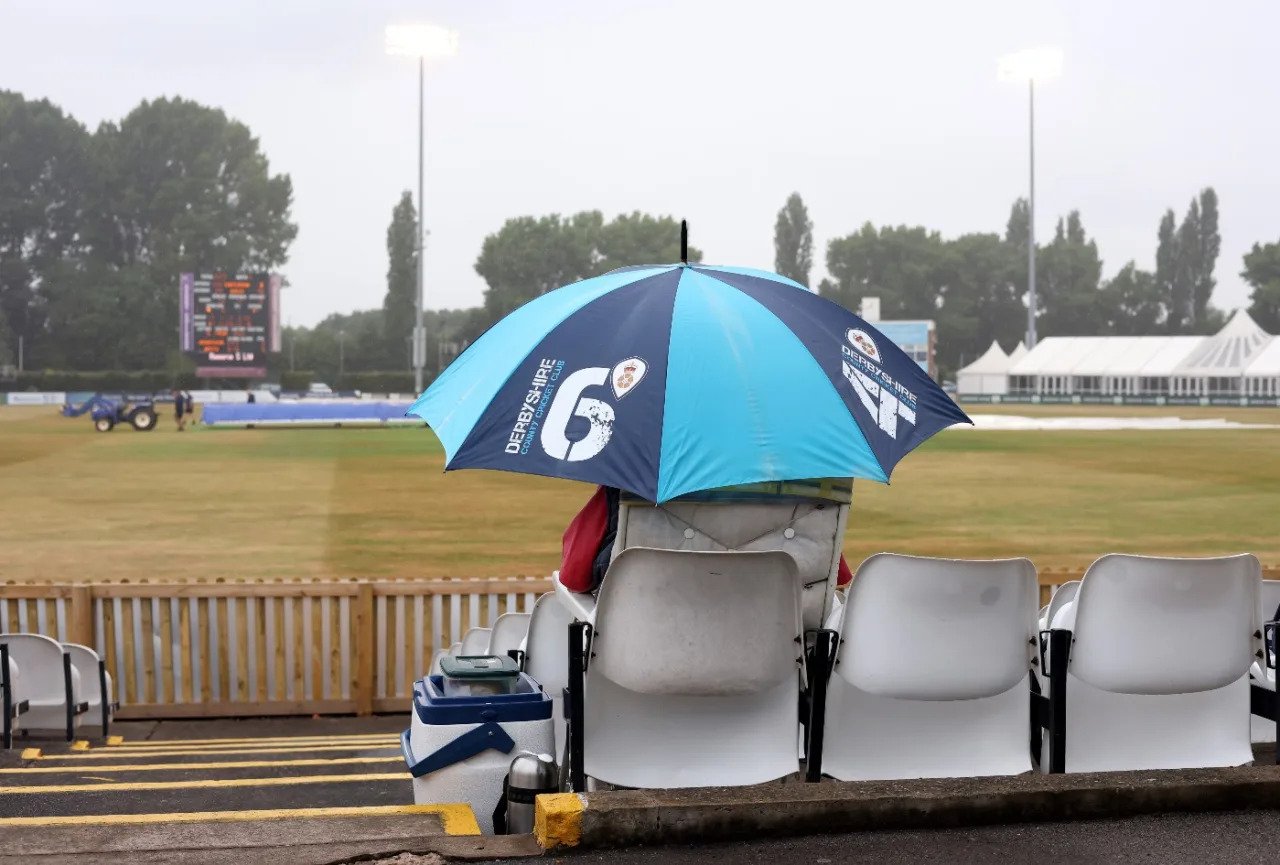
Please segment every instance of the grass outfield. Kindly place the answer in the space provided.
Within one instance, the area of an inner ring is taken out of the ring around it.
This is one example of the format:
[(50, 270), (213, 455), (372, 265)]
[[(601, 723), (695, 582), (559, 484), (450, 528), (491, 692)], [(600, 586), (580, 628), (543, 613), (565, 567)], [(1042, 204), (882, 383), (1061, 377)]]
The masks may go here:
[[(189, 430), (177, 435), (167, 415), (156, 432), (95, 434), (88, 420), (60, 418), (52, 408), (0, 407), (0, 581), (230, 578), (468, 577), (547, 573), (558, 564), (560, 532), (590, 492), (581, 484), (491, 472), (442, 473), (442, 452), (432, 433), (422, 428), (360, 429)], [(950, 556), (1028, 555), (1041, 567), (1079, 567), (1107, 551), (1202, 555), (1249, 550), (1268, 563), (1280, 562), (1280, 429), (1091, 432), (945, 431), (902, 462), (891, 486), (858, 482), (845, 549), (852, 563), (880, 550)], [(972, 413), (1127, 416), (1160, 414), (1280, 424), (1280, 409), (968, 406)]]

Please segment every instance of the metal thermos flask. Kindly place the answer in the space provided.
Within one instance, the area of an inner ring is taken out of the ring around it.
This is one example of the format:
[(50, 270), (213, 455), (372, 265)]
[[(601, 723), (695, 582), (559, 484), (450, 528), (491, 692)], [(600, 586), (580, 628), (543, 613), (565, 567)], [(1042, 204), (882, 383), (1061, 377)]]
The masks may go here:
[(510, 765), (506, 788), (507, 805), (506, 834), (530, 834), (534, 827), (534, 802), (537, 794), (558, 792), (558, 772), (554, 757), (548, 754), (537, 754), (525, 751), (514, 757)]

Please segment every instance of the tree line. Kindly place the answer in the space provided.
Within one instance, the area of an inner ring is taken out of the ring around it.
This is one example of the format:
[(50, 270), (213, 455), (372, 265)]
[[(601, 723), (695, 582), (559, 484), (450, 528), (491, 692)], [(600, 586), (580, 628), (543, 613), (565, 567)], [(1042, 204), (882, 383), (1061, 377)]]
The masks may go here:
[[(0, 368), (14, 363), (20, 337), (27, 367), (71, 370), (191, 370), (177, 350), (177, 273), (188, 270), (279, 270), (298, 231), (291, 219), (292, 185), (288, 174), (274, 174), (250, 129), (219, 110), (180, 98), (143, 101), (121, 120), (104, 122), (92, 131), (51, 103), (0, 90)], [(878, 296), (885, 319), (928, 318), (937, 322), (940, 366), (945, 376), (982, 353), (994, 338), (1009, 350), (1025, 333), (1028, 204), (1017, 200), (1002, 232), (974, 232), (949, 239), (923, 226), (864, 226), (829, 241), (825, 251), (826, 277), (815, 288), (823, 295), (856, 311), (863, 297)], [(1129, 262), (1105, 279), (1097, 247), (1076, 210), (1058, 219), (1051, 239), (1036, 246), (1039, 335), (1208, 333), (1220, 326), (1224, 315), (1210, 304), (1220, 246), (1217, 193), (1208, 187), (1192, 198), (1181, 219), (1170, 209), (1158, 221), (1153, 272)], [(499, 318), (530, 299), (562, 285), (622, 266), (678, 260), (679, 226), (675, 218), (635, 212), (610, 218), (595, 211), (511, 218), (485, 238), (473, 267), (486, 283), (482, 306), (426, 312), (428, 373), (433, 374)], [(416, 295), (417, 214), (410, 192), (404, 192), (392, 209), (386, 235), (386, 288), (381, 308), (331, 315), (312, 328), (287, 328), (275, 371), (311, 371), (323, 378), (380, 371), (408, 372)], [(808, 286), (813, 267), (813, 226), (800, 194), (792, 194), (775, 221), (775, 270)], [(1263, 328), (1280, 333), (1280, 247), (1280, 241), (1255, 245), (1244, 258), (1242, 275), (1252, 288), (1250, 312)]]
[[(1013, 203), (1003, 234), (975, 232), (950, 239), (922, 226), (876, 226), (869, 222), (852, 234), (830, 240), (826, 252), (827, 277), (816, 286), (820, 294), (856, 311), (863, 297), (881, 297), (881, 316), (886, 319), (933, 319), (937, 324), (939, 365), (945, 376), (979, 356), (996, 339), (1007, 352), (1025, 337), (1027, 309), (1028, 204), (1023, 198)], [(1078, 210), (1058, 219), (1051, 240), (1037, 247), (1037, 336), (1203, 334), (1220, 329), (1226, 315), (1210, 303), (1216, 282), (1213, 275), (1220, 249), (1217, 194), (1210, 186), (1194, 196), (1180, 222), (1171, 208), (1162, 215), (1156, 230), (1156, 270), (1147, 272), (1131, 260), (1106, 279), (1096, 243), (1088, 235)], [(777, 271), (809, 286), (812, 261), (812, 224), (800, 194), (792, 194), (778, 213), (775, 228), (775, 266)], [(1253, 288), (1249, 311), (1264, 328), (1280, 333), (1280, 243), (1257, 245), (1245, 256), (1243, 276)]]

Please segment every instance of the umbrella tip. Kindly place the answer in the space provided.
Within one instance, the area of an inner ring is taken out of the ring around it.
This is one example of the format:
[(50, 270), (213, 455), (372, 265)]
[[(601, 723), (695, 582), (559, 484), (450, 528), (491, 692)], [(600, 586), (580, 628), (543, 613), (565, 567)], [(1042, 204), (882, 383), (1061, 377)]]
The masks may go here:
[(687, 221), (682, 219), (681, 225), (680, 255), (682, 264), (688, 264), (688, 225)]

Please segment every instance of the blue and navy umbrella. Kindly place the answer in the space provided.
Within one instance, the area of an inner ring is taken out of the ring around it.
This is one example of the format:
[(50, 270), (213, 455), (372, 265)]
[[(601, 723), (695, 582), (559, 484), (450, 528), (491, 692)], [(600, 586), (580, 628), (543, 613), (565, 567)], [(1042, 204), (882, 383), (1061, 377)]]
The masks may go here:
[(432, 426), (447, 453), (446, 469), (485, 468), (564, 478), (617, 487), (658, 503), (696, 491), (746, 483), (851, 476), (886, 482), (897, 461), (937, 431), (970, 420), (910, 357), (861, 318), (793, 281), (763, 270), (679, 264), (625, 268), (564, 287), (532, 300), (498, 322), (459, 356), (408, 410)]

